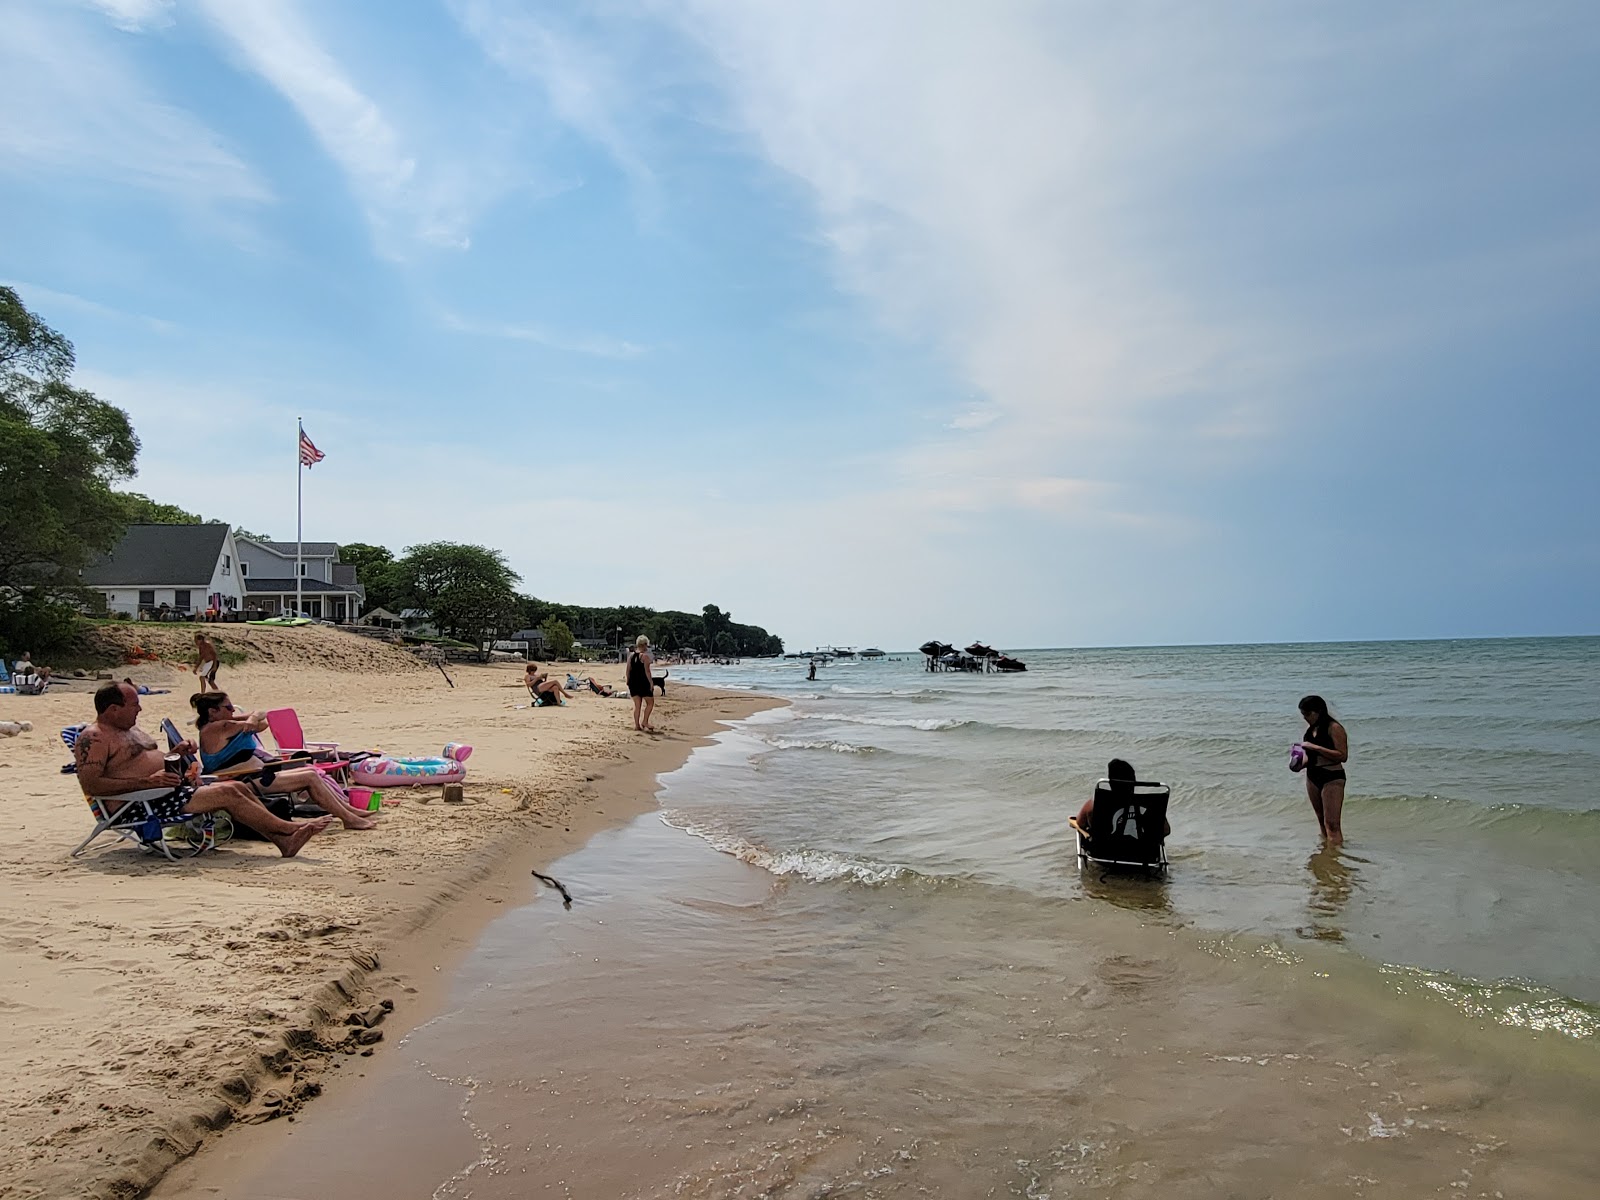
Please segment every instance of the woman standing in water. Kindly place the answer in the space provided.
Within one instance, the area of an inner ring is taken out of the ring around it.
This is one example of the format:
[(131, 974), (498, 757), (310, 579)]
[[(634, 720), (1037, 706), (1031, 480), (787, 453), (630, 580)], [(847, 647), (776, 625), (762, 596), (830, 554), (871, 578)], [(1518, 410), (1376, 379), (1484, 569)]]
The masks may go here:
[(1308, 695), (1299, 702), (1299, 710), (1308, 726), (1300, 742), (1306, 754), (1305, 774), (1307, 794), (1325, 838), (1332, 844), (1342, 844), (1342, 811), (1347, 777), (1342, 766), (1348, 759), (1348, 739), (1344, 726), (1332, 717), (1323, 698), (1317, 695)]

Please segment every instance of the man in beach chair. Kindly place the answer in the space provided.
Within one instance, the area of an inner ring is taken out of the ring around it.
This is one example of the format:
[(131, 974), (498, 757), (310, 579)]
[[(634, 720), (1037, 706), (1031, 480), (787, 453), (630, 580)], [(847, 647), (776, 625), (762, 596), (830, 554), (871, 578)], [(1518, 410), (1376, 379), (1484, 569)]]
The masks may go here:
[[(80, 729), (73, 740), (75, 773), (97, 819), (96, 829), (72, 853), (79, 856), (102, 832), (138, 831), (139, 840), (172, 856), (161, 834), (165, 826), (219, 811), (227, 812), (233, 821), (253, 829), (275, 845), (283, 857), (292, 857), (314, 836), (332, 822), (332, 817), (296, 824), (273, 816), (245, 784), (237, 782), (200, 783), (194, 773), (169, 771), (167, 759), (145, 732), (136, 727), (142, 705), (135, 689), (123, 683), (108, 683), (95, 692), (96, 721)], [(178, 745), (178, 753), (187, 756), (197, 752), (191, 742)]]
[(1165, 815), (1171, 790), (1158, 782), (1137, 780), (1133, 766), (1124, 760), (1114, 759), (1107, 764), (1108, 777), (1098, 781), (1094, 794), (1070, 822), (1077, 837), (1077, 854), (1080, 865), (1091, 862), (1107, 869), (1132, 869), (1160, 873), (1168, 869), (1163, 840), (1172, 831)]

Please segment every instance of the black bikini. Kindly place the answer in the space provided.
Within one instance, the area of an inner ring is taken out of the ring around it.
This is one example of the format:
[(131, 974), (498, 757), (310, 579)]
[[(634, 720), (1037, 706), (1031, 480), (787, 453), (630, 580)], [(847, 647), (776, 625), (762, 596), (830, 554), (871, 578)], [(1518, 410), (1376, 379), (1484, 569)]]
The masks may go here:
[(1330, 747), (1334, 745), (1330, 730), (1331, 718), (1324, 718), (1307, 728), (1302, 740), (1308, 759), (1306, 770), (1307, 777), (1315, 787), (1320, 788), (1333, 781), (1346, 780), (1346, 775), (1341, 764), (1335, 763), (1331, 766), (1325, 767), (1316, 764), (1326, 760), (1309, 743)]

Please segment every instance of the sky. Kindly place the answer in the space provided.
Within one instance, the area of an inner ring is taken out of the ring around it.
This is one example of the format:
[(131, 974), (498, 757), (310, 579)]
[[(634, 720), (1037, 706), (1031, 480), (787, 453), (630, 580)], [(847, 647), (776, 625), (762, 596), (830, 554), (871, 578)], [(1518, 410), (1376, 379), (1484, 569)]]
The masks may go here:
[(304, 476), (305, 539), (405, 546), (444, 538), (502, 549), (531, 595), (576, 604), (725, 609), (793, 647), (983, 641), (1005, 648), (1600, 633), (1600, 386), (1600, 7), (1577, 3), (1190, 3), (666, 0), (1, 0), (0, 279), (78, 347), (77, 383), (129, 411), (143, 444), (135, 490), (284, 540), (295, 537), (296, 418), (328, 457)]

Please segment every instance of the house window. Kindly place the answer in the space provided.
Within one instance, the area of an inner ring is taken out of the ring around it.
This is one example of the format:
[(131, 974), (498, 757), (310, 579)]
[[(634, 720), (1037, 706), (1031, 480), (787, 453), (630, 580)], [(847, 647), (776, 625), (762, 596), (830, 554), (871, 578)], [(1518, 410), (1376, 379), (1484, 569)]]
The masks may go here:
[(302, 577), (306, 576), (308, 563), (301, 562), (299, 566), (299, 573)]
[(149, 609), (155, 607), (155, 593), (153, 589), (148, 590), (140, 590), (138, 594), (138, 604), (141, 609)]
[(241, 577), (248, 577), (248, 562), (241, 560), (240, 567), (240, 571)]
[(191, 600), (191, 591), (186, 589), (175, 590), (174, 597), (174, 607), (180, 610), (186, 611), (190, 608)]
[(226, 576), (231, 575), (231, 556), (227, 555), (223, 555), (222, 564), (222, 568), (221, 575)]

